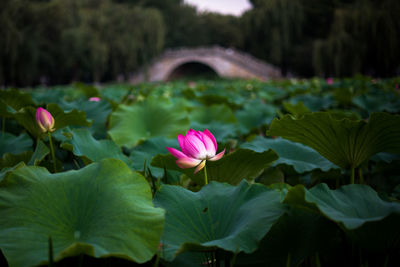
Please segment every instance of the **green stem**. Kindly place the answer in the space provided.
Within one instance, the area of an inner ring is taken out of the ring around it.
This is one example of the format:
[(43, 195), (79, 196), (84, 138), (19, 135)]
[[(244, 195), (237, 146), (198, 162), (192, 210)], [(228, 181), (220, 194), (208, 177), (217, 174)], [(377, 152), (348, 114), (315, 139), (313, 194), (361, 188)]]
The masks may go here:
[(49, 235), (48, 240), (48, 258), (49, 262), (48, 266), (51, 267), (54, 265), (53, 254), (53, 250), (52, 239)]
[(365, 183), (364, 180), (362, 169), (360, 166), (359, 171), (359, 175), (360, 183), (363, 184)]
[(2, 131), (3, 135), (5, 131), (5, 123), (6, 119), (4, 115), (2, 118)]
[(355, 183), (355, 168), (353, 167), (352, 166), (351, 171), (350, 183), (353, 184)]
[(316, 265), (317, 267), (321, 267), (321, 262), (320, 261), (319, 254), (320, 253), (316, 252), (315, 259)]
[(206, 164), (204, 166), (204, 171), (205, 181), (205, 185), (209, 184), (208, 183), (208, 179), (207, 175)]
[(153, 267), (158, 267), (159, 265), (160, 258), (160, 254), (159, 251), (156, 255), (156, 257), (155, 261), (153, 265)]
[(290, 267), (291, 265), (291, 255), (289, 252), (288, 255), (286, 263), (286, 267)]
[(48, 135), (49, 141), (51, 152), (53, 162), (53, 166), (54, 172), (55, 173), (57, 172), (56, 167), (56, 160), (55, 156), (54, 149), (52, 141), (51, 133), (48, 130)]

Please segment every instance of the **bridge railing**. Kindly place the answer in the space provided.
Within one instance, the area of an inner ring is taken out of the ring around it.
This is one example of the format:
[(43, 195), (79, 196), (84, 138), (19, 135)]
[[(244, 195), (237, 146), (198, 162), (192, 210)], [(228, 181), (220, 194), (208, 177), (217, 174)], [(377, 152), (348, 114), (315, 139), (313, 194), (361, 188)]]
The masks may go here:
[(212, 47), (204, 47), (188, 48), (168, 49), (163, 53), (159, 59), (166, 58), (170, 58), (190, 56), (196, 55), (197, 56), (211, 56), (213, 55), (221, 57), (245, 67), (262, 76), (268, 75), (269, 76), (280, 77), (280, 69), (270, 64), (268, 64), (254, 57), (249, 54), (242, 52), (232, 48), (225, 48), (218, 46), (214, 46)]

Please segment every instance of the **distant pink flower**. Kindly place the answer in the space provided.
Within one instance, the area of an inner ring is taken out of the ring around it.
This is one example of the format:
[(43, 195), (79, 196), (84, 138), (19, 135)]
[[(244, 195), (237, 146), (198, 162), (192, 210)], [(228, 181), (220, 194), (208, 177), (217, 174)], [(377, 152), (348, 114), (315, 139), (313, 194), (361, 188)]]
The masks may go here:
[(335, 82), (334, 81), (332, 77), (330, 77), (326, 79), (326, 83), (329, 85), (331, 85)]
[(189, 168), (196, 167), (194, 174), (204, 168), (207, 160), (211, 161), (215, 161), (221, 159), (225, 152), (225, 148), (223, 151), (216, 155), (217, 147), (217, 143), (213, 134), (206, 129), (203, 132), (190, 129), (185, 136), (179, 134), (178, 139), (179, 144), (182, 152), (174, 148), (166, 147), (169, 152), (177, 159), (176, 164), (181, 168)]
[(40, 107), (36, 110), (36, 120), (39, 126), (44, 133), (50, 131), (48, 132), (52, 132), (56, 129), (54, 129), (55, 121), (53, 117), (50, 112), (47, 111), (47, 110)]
[(395, 84), (395, 89), (398, 90), (399, 88), (399, 84)]
[(98, 97), (91, 97), (90, 96), (89, 101), (96, 102), (98, 102), (102, 100)]

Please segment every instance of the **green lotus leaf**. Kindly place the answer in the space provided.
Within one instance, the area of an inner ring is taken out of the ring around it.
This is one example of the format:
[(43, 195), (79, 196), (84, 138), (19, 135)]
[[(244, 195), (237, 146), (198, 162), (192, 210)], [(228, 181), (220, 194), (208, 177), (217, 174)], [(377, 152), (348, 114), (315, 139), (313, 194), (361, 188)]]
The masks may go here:
[(191, 128), (196, 130), (199, 131), (203, 131), (206, 129), (213, 133), (214, 137), (220, 142), (226, 142), (231, 138), (235, 138), (236, 135), (237, 137), (238, 124), (227, 123), (215, 121), (213, 121), (209, 123), (200, 123), (193, 121), (191, 123)]
[(314, 112), (316, 113), (305, 114), (303, 117), (296, 119), (289, 115), (284, 116), (282, 119), (274, 119), (268, 132), (269, 135), (280, 136), (291, 141), (298, 142), (311, 147), (333, 163), (344, 168), (356, 168), (371, 156), (379, 152), (400, 153), (400, 115), (393, 115), (386, 113), (373, 113), (369, 119), (368, 123), (364, 121), (355, 121), (347, 119), (335, 119), (329, 113), (323, 112)]
[(19, 154), (25, 151), (32, 150), (32, 147), (33, 143), (31, 138), (25, 133), (23, 133), (18, 136), (16, 136), (10, 133), (4, 132), (5, 133), (0, 133), (0, 157), (2, 157), (5, 153), (18, 154)]
[(293, 104), (289, 102), (283, 102), (282, 104), (286, 111), (295, 116), (300, 116), (304, 114), (312, 112), (304, 105), (304, 103), (300, 101), (295, 104)]
[(51, 236), (55, 260), (58, 261), (65, 257), (86, 254), (96, 257), (115, 256), (142, 263), (151, 259), (157, 250), (164, 223), (164, 210), (153, 207), (150, 188), (144, 177), (131, 171), (121, 160), (109, 159), (88, 166), (77, 171), (70, 171), (51, 175), (44, 167), (30, 166), (15, 170), (0, 187), (0, 247), (10, 266), (31, 266), (45, 263), (48, 258), (48, 240)]
[(17, 154), (5, 153), (0, 160), (0, 169), (3, 168), (8, 167), (12, 167), (20, 163), (20, 162), (24, 162), (25, 164), (29, 164), (28, 163), (32, 157), (33, 153), (32, 151), (24, 151), (23, 153)]
[(328, 109), (334, 102), (332, 95), (326, 93), (322, 95), (321, 96), (309, 94), (304, 94), (295, 96), (288, 101), (293, 105), (298, 105), (298, 103), (302, 102), (307, 109), (313, 111), (313, 112)]
[[(233, 185), (237, 185), (244, 179), (251, 180), (259, 176), (264, 169), (268, 167), (270, 163), (278, 158), (277, 154), (274, 151), (270, 150), (259, 153), (248, 149), (239, 148), (233, 152), (223, 156), (219, 161), (208, 161), (206, 164), (208, 179), (212, 181), (226, 182)], [(151, 165), (162, 168), (165, 168), (180, 171), (193, 179), (199, 184), (204, 184), (204, 171), (201, 171), (194, 175), (194, 168), (188, 169), (180, 169), (176, 164), (176, 159), (171, 155), (158, 155), (152, 159)]]
[[(56, 130), (62, 129), (67, 126), (90, 126), (90, 122), (86, 120), (86, 115), (84, 111), (79, 111), (75, 109), (69, 112), (65, 112), (56, 104), (47, 104), (47, 109), (52, 115), (54, 117)], [(17, 121), (21, 125), (32, 135), (37, 138), (40, 138), (43, 134), (41, 130), (36, 121), (35, 115), (36, 113), (36, 109), (32, 107), (27, 107), (18, 111), (14, 116)]]
[(371, 187), (364, 185), (346, 185), (336, 190), (332, 190), (325, 184), (319, 184), (305, 193), (305, 201), (315, 204), (322, 213), (330, 219), (336, 222), (342, 223), (347, 229), (354, 229), (359, 227), (368, 222), (379, 221), (393, 213), (400, 213), (400, 203), (388, 202), (381, 200), (378, 195)]
[(130, 157), (133, 163), (132, 165), (134, 169), (140, 171), (144, 171), (144, 164), (150, 169), (152, 175), (157, 178), (162, 178), (164, 174), (164, 169), (162, 168), (151, 166), (150, 164), (152, 160), (156, 155), (161, 154), (170, 154), (166, 148), (167, 147), (171, 147), (178, 148), (178, 142), (176, 138), (172, 139), (168, 139), (163, 137), (156, 137), (145, 141), (132, 149)]
[(272, 105), (266, 104), (257, 99), (258, 100), (253, 100), (248, 102), (244, 105), (243, 109), (236, 111), (235, 114), (239, 123), (239, 128), (241, 133), (245, 134), (252, 130), (252, 129), (260, 127), (264, 125), (270, 124), (272, 120), (275, 116), (277, 111), (276, 107)]
[(65, 110), (71, 110), (75, 109), (85, 111), (87, 119), (92, 121), (91, 127), (89, 128), (96, 138), (106, 138), (106, 122), (108, 117), (111, 112), (111, 108), (110, 104), (106, 101), (102, 100), (98, 102), (86, 100), (82, 100), (71, 102), (67, 102), (63, 101), (59, 105)]
[(86, 113), (83, 111), (79, 111), (75, 109), (71, 111), (65, 112), (59, 105), (55, 104), (48, 104), (47, 106), (47, 110), (51, 113), (54, 118), (55, 122), (55, 129), (59, 129), (63, 128), (67, 126), (90, 126), (91, 122), (88, 121), (86, 117)]
[(21, 90), (14, 89), (11, 89), (7, 90), (0, 90), (0, 116), (4, 116), (8, 117), (12, 116), (15, 112), (24, 107), (29, 106), (33, 106), (34, 104), (31, 95), (27, 93), (21, 92)]
[(170, 101), (159, 99), (149, 99), (144, 102), (136, 103), (132, 106), (120, 105), (115, 112), (112, 113), (110, 119), (110, 129), (108, 133), (117, 145), (121, 146), (132, 147), (138, 144), (139, 140), (144, 140), (155, 137), (162, 136), (169, 138), (176, 138), (180, 132), (182, 134), (186, 133), (189, 127), (189, 122), (186, 111), (183, 105), (176, 104), (172, 105)]
[(367, 112), (372, 113), (370, 112), (386, 111), (396, 113), (400, 111), (400, 104), (399, 97), (395, 93), (391, 92), (384, 92), (386, 93), (378, 92), (371, 92), (368, 94), (366, 94), (353, 98), (353, 103)]
[(6, 167), (1, 169), (0, 172), (0, 183), (2, 182), (4, 178), (8, 176), (11, 172), (19, 168), (21, 168), (25, 166), (26, 166), (24, 162), (21, 162), (16, 165), (12, 167)]
[(285, 164), (293, 166), (297, 173), (302, 173), (307, 172), (316, 169), (320, 169), (324, 171), (327, 171), (338, 167), (323, 157), (318, 153), (314, 150), (304, 145), (279, 138), (275, 139), (259, 137), (259, 135), (250, 142), (241, 145), (241, 147), (251, 149), (257, 152), (261, 152), (265, 151), (269, 149), (273, 149), (280, 157), (274, 162), (274, 165)]
[(226, 141), (226, 139), (230, 137), (234, 137), (238, 126), (236, 118), (231, 109), (227, 105), (223, 104), (214, 105), (208, 106), (201, 106), (194, 109), (190, 112), (190, 122), (191, 120), (190, 128), (201, 131), (207, 129), (212, 132), (216, 139), (220, 141)]
[(280, 202), (280, 193), (258, 184), (249, 185), (246, 181), (242, 181), (237, 187), (224, 183), (212, 182), (196, 193), (179, 186), (164, 185), (156, 194), (154, 201), (155, 205), (164, 208), (166, 212), (165, 227), (161, 240), (163, 247), (161, 256), (168, 261), (172, 260), (179, 254), (188, 250), (201, 251), (212, 250), (218, 248), (233, 252), (244, 252), (249, 253), (255, 251), (258, 243), (286, 210), (286, 206)]
[(119, 159), (130, 165), (130, 160), (122, 152), (120, 147), (115, 144), (112, 140), (96, 140), (87, 129), (75, 129), (70, 132), (65, 134), (68, 139), (62, 142), (61, 147), (68, 150), (72, 151), (74, 155), (86, 158), (93, 162), (97, 162), (107, 158)]
[(50, 152), (49, 148), (42, 142), (44, 141), (39, 140), (37, 143), (35, 150), (31, 158), (28, 163), (28, 165), (38, 165), (45, 157), (45, 156), (49, 154)]
[(82, 91), (84, 95), (88, 98), (93, 97), (99, 97), (100, 95), (99, 91), (98, 90), (95, 86), (91, 85), (88, 85), (80, 82), (78, 82), (74, 84), (74, 87)]
[(190, 120), (196, 122), (203, 124), (206, 124), (215, 121), (227, 123), (236, 123), (237, 121), (231, 109), (227, 106), (223, 104), (218, 105), (204, 106), (193, 109), (190, 113)]

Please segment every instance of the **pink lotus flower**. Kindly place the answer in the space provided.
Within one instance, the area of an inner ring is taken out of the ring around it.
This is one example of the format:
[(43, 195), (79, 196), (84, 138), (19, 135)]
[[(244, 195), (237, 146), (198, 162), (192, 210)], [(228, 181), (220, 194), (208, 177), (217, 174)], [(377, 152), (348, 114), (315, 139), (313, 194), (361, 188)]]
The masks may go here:
[(181, 168), (189, 168), (196, 167), (194, 174), (204, 168), (207, 160), (211, 161), (215, 161), (221, 159), (225, 152), (225, 148), (223, 151), (216, 155), (217, 147), (217, 143), (213, 134), (206, 129), (203, 132), (190, 129), (185, 136), (179, 134), (178, 139), (179, 144), (182, 151), (172, 148), (166, 147), (169, 152), (177, 159), (176, 164)]
[(52, 132), (56, 129), (54, 129), (55, 121), (53, 117), (50, 112), (47, 111), (47, 110), (40, 107), (36, 110), (36, 120), (39, 126), (44, 133), (47, 132)]
[(329, 85), (331, 85), (335, 82), (334, 81), (332, 77), (330, 77), (326, 79), (326, 83)]
[(89, 101), (96, 102), (97, 102), (101, 101), (101, 98), (97, 97), (91, 97), (90, 96)]

